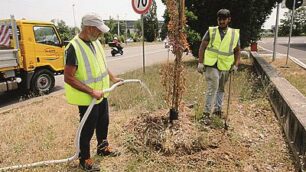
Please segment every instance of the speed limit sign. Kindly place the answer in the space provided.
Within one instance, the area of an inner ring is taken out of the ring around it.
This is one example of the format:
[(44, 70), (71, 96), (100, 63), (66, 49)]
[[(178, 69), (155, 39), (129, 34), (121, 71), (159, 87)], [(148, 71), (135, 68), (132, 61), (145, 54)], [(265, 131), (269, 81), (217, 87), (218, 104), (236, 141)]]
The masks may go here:
[(147, 12), (149, 10), (152, 3), (152, 0), (132, 0), (132, 6), (135, 12), (139, 14), (143, 14)]

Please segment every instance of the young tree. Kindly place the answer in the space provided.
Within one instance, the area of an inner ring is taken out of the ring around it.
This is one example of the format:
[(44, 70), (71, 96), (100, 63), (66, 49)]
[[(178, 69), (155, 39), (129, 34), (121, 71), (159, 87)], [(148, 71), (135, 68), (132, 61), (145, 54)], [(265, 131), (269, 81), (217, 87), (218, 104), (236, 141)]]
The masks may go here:
[(170, 44), (173, 48), (172, 47), (172, 52), (175, 56), (174, 64), (168, 63), (163, 66), (160, 72), (161, 74), (161, 82), (165, 89), (165, 93), (164, 97), (166, 102), (170, 108), (170, 121), (177, 120), (178, 118), (179, 108), (185, 88), (185, 83), (184, 68), (182, 62), (183, 53), (188, 47), (186, 32), (185, 28), (186, 24), (185, 9), (185, 0), (167, 0), (166, 3), (167, 9), (169, 13), (168, 34)]
[[(120, 21), (119, 24), (120, 35), (125, 35), (125, 26), (126, 28), (124, 21)], [(111, 33), (117, 35), (118, 37), (118, 23), (116, 20), (116, 24), (114, 28)]]
[(157, 38), (158, 34), (158, 21), (156, 11), (157, 8), (156, 3), (154, 0), (153, 2), (150, 9), (148, 13), (145, 14), (143, 20), (144, 18), (144, 36), (147, 42), (152, 42)]
[(168, 29), (167, 25), (169, 21), (170, 17), (169, 19), (169, 15), (167, 9), (166, 9), (163, 16), (164, 20), (164, 22), (161, 28), (161, 31), (160, 36), (163, 41), (167, 36), (168, 34)]

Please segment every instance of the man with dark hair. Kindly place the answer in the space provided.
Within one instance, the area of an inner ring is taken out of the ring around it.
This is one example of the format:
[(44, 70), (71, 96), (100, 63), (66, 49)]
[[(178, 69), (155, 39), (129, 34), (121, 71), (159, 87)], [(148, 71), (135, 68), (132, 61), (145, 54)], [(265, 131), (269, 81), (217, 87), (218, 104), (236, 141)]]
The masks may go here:
[(228, 27), (229, 23), (231, 22), (231, 18), (230, 11), (226, 9), (220, 9), (217, 13), (217, 18), (218, 26), (214, 27), (209, 27), (202, 40), (198, 54), (199, 59), (197, 71), (202, 74), (205, 72), (205, 76), (207, 84), (207, 88), (203, 116), (204, 119), (209, 119), (212, 112), (212, 106), (214, 102), (213, 114), (219, 117), (223, 116), (222, 115), (222, 103), (224, 95), (224, 87), (227, 81), (229, 76), (229, 72), (233, 70), (236, 71), (238, 68), (240, 57), (240, 48), (239, 33), (239, 29), (235, 29)]

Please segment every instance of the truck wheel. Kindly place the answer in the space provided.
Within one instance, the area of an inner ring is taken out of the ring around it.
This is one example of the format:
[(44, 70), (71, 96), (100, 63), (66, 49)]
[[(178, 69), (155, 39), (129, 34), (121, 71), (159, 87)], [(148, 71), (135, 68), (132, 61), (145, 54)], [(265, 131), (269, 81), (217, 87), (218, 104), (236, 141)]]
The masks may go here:
[(35, 72), (33, 77), (31, 81), (31, 91), (38, 95), (41, 94), (47, 94), (51, 91), (55, 84), (55, 80), (54, 76), (52, 72), (46, 69), (42, 69)]

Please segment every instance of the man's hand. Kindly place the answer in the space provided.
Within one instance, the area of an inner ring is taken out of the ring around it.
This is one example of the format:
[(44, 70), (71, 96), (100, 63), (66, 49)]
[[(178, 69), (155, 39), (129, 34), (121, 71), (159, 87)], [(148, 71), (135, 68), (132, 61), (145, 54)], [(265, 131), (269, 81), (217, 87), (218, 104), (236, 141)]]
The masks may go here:
[(98, 100), (102, 98), (103, 98), (104, 94), (103, 91), (99, 90), (92, 90), (92, 92), (90, 94), (92, 97)]
[(198, 63), (197, 71), (202, 74), (203, 74), (204, 71), (205, 73), (205, 68), (203, 64), (204, 63)]
[(238, 66), (237, 65), (233, 65), (231, 69), (231, 72), (237, 72), (238, 68)]

